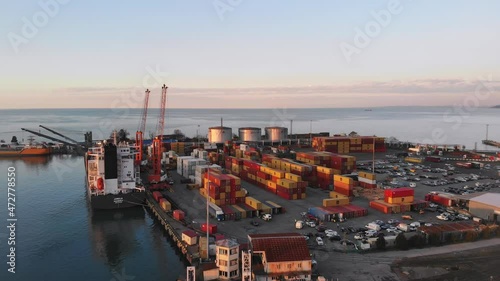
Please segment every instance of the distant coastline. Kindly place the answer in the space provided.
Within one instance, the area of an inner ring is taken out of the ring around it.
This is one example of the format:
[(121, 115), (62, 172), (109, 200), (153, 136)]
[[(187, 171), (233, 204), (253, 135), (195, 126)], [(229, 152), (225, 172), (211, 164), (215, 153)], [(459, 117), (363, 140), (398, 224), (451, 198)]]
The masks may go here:
[(495, 105), (497, 106), (493, 106), (492, 108), (500, 108), (500, 105)]

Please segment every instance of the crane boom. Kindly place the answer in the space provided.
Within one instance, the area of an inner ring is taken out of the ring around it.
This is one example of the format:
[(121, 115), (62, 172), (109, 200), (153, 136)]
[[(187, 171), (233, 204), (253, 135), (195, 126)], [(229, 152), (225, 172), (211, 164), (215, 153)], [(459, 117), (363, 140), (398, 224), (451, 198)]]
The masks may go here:
[(33, 134), (41, 137), (46, 138), (50, 140), (62, 143), (69, 146), (79, 146), (76, 144), (71, 143), (52, 137), (47, 135), (31, 130), (23, 128), (21, 128), (21, 130), (26, 131)]
[(41, 125), (38, 126), (42, 128), (43, 128), (54, 134), (62, 137), (66, 139), (67, 140), (71, 141), (75, 143), (79, 143), (77, 141), (68, 137), (53, 130)]
[(142, 113), (141, 122), (139, 125), (139, 129), (136, 133), (136, 146), (137, 144), (139, 150), (137, 154), (136, 155), (136, 163), (138, 166), (142, 162), (143, 154), (143, 135), (145, 131), (146, 125), (148, 107), (149, 97), (150, 92), (149, 89), (146, 89)]
[(165, 121), (166, 101), (166, 96), (168, 87), (164, 84), (162, 88), (162, 93), (160, 107), (160, 113), (158, 119), (157, 135), (160, 136), (161, 141), (163, 139), (164, 127)]
[(150, 92), (149, 89), (146, 89), (145, 94), (143, 108), (142, 113), (141, 117), (142, 116), (141, 122), (139, 127), (139, 131), (145, 133), (147, 116), (148, 110), (148, 105)]

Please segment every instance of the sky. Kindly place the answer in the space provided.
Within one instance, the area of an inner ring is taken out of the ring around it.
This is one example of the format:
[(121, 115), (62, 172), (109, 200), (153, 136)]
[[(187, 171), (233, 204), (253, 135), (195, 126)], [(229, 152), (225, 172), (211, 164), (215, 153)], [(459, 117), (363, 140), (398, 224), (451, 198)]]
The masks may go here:
[(162, 83), (168, 86), (168, 107), (174, 108), (371, 107), (382, 106), (479, 104), (485, 106), (500, 104), (500, 36), (498, 28), (500, 24), (500, 1), (423, 0), (347, 1), (321, 0), (316, 1), (216, 0), (101, 1), (55, 0), (3, 1), (0, 21), (0, 109), (29, 108), (87, 108), (142, 107), (142, 95), (147, 87), (151, 90), (150, 107), (158, 107)]

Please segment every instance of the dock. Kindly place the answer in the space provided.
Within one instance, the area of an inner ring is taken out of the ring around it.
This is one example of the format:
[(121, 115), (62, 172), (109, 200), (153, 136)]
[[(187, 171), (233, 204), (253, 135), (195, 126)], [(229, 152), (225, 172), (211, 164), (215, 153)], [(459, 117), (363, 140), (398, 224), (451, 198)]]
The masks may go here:
[(181, 233), (185, 230), (191, 229), (184, 224), (176, 220), (171, 216), (171, 212), (166, 213), (154, 199), (151, 191), (147, 190), (146, 193), (146, 204), (151, 211), (160, 222), (169, 236), (190, 265), (196, 266), (199, 262), (200, 256), (197, 245), (189, 246), (184, 242), (182, 241), (182, 237)]

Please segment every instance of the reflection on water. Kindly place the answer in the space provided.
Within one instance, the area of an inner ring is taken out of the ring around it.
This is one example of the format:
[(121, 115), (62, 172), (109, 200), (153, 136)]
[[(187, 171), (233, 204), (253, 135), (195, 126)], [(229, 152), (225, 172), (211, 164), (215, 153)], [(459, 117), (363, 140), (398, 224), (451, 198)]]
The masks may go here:
[(89, 207), (90, 225), (90, 238), (92, 245), (94, 255), (98, 258), (103, 260), (112, 267), (121, 266), (122, 261), (129, 255), (131, 255), (139, 244), (136, 231), (145, 225), (145, 213), (143, 207), (130, 208), (115, 210), (94, 210)]
[(46, 156), (35, 156), (15, 157), (0, 157), (0, 161), (4, 161), (5, 160), (10, 161), (15, 164), (18, 163), (23, 163), (27, 166), (47, 166), (52, 160), (53, 156), (49, 155), (44, 155)]

